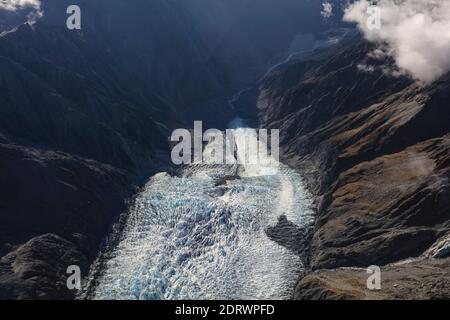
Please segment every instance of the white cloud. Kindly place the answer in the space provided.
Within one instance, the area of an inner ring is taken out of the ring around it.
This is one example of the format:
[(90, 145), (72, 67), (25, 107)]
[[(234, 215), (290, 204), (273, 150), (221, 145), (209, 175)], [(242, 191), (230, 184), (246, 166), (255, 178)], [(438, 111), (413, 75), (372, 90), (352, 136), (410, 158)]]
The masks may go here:
[(15, 11), (26, 9), (31, 9), (27, 16), (29, 24), (34, 24), (37, 20), (43, 16), (43, 12), (41, 8), (41, 0), (0, 0), (0, 10)]
[(29, 8), (40, 9), (41, 4), (39, 0), (0, 0), (0, 9), (11, 11), (14, 11), (22, 9)]
[(322, 17), (326, 19), (330, 18), (333, 14), (333, 6), (330, 2), (326, 1), (327, 2), (322, 3), (323, 9), (321, 12)]
[[(426, 83), (432, 82), (441, 76), (450, 71), (450, 0), (357, 0), (345, 10), (344, 20), (356, 22), (367, 39), (379, 45), (378, 50), (383, 50), (385, 54), (393, 57), (399, 69), (404, 73), (408, 74), (417, 79)], [(372, 28), (368, 22), (367, 9), (373, 4), (379, 6), (381, 14), (381, 29)]]
[(375, 66), (364, 64), (358, 64), (357, 66), (358, 70), (359, 70), (364, 73), (371, 73), (375, 71)]

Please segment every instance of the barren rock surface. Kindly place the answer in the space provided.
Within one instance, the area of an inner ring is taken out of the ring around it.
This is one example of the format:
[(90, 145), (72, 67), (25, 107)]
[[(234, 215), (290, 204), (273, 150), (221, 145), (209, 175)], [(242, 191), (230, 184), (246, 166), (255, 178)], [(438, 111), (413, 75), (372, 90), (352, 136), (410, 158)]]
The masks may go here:
[(381, 268), (381, 278), (382, 284), (380, 290), (369, 290), (367, 287), (367, 279), (369, 275), (365, 269), (353, 268), (345, 268), (325, 270), (314, 272), (303, 278), (296, 288), (295, 299), (328, 299), (341, 300), (345, 299), (370, 300), (380, 300), (385, 299), (404, 300), (447, 299), (450, 295), (450, 258), (442, 260), (420, 260), (397, 265), (388, 265)]

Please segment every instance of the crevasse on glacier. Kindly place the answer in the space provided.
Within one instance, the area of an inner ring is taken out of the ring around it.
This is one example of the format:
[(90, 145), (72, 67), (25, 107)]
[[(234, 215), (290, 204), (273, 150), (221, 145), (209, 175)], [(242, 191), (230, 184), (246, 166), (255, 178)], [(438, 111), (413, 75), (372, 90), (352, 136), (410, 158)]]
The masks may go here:
[[(306, 228), (312, 225), (311, 199), (304, 187), (300, 175), (283, 164), (273, 162), (267, 167), (252, 165), (215, 165), (193, 164), (186, 168), (181, 176), (174, 177), (164, 172), (153, 176), (139, 195), (131, 208), (117, 246), (104, 257), (105, 262), (98, 276), (91, 298), (96, 299), (282, 299), (289, 298), (302, 267), (301, 255), (273, 241), (267, 235), (265, 228), (276, 225), (280, 216), (285, 215), (290, 223)], [(241, 157), (240, 146), (247, 135), (256, 135), (256, 130), (237, 127), (233, 132), (237, 148), (237, 156)]]

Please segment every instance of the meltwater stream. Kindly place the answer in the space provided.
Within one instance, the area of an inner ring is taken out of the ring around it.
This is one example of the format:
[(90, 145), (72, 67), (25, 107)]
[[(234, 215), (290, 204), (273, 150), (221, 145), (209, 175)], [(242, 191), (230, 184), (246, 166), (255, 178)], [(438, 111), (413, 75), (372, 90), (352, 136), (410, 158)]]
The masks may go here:
[[(186, 168), (180, 176), (171, 176), (166, 173), (159, 173), (151, 178), (130, 209), (126, 223), (120, 235), (120, 240), (115, 248), (105, 253), (103, 267), (98, 274), (95, 287), (89, 297), (93, 299), (285, 299), (290, 298), (302, 266), (301, 254), (290, 246), (269, 236), (268, 230), (284, 221), (283, 239), (293, 237), (292, 242), (299, 241), (291, 228), (308, 228), (313, 222), (310, 198), (297, 172), (280, 163), (272, 163), (267, 166), (249, 165), (214, 165), (194, 164)], [(239, 158), (241, 142), (248, 136), (255, 136), (256, 130), (237, 127), (233, 132)]]

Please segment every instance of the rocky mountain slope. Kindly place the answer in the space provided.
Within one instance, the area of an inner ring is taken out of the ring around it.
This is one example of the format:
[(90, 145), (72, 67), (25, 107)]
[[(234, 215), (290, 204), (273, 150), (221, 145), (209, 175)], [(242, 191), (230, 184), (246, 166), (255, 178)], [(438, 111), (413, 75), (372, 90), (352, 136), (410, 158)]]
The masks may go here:
[[(374, 47), (359, 38), (348, 47), (321, 61), (307, 60), (289, 64), (276, 69), (261, 82), (257, 106), (262, 126), (268, 128), (281, 128), (282, 152), (285, 161), (303, 171), (308, 182), (317, 197), (317, 219), (313, 237), (311, 259), (311, 273), (299, 282), (295, 295), (298, 299), (347, 298), (448, 298), (450, 283), (449, 255), (450, 229), (450, 79), (448, 75), (430, 85), (420, 85), (404, 77), (395, 76), (388, 72), (391, 61), (379, 61), (372, 56)], [(366, 268), (371, 265), (381, 266), (383, 283), (381, 291), (369, 291), (366, 286)]]
[(1, 163), (2, 173), (1, 184), (2, 196), (1, 223), (0, 298), (66, 298), (74, 295), (65, 288), (65, 270), (68, 260), (54, 258), (66, 249), (72, 252), (71, 263), (83, 266), (82, 272), (86, 273), (90, 261), (95, 257), (100, 242), (113, 220), (125, 207), (125, 202), (139, 183), (139, 179), (164, 159), (163, 155), (168, 153), (167, 138), (169, 126), (177, 123), (177, 118), (170, 114), (173, 107), (153, 92), (147, 92), (138, 79), (132, 84), (127, 82), (132, 75), (121, 66), (106, 46), (98, 46), (102, 40), (89, 29), (79, 33), (70, 33), (52, 25), (40, 24), (34, 25), (24, 24), (0, 37), (0, 103)]

